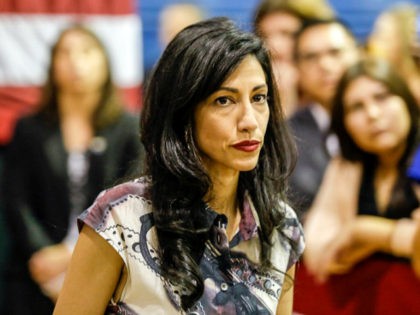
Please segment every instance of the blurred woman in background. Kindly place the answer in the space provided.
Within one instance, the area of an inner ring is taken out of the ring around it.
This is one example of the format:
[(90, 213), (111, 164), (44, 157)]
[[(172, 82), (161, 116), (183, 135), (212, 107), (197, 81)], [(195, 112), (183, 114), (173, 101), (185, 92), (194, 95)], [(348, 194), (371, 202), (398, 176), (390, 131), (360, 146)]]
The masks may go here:
[(110, 185), (129, 171), (132, 161), (137, 160), (142, 151), (138, 140), (139, 136), (137, 118), (125, 112), (112, 82), (109, 60), (104, 47), (96, 35), (83, 26), (74, 26), (63, 31), (51, 51), (51, 61), (39, 112), (32, 116), (21, 119), (17, 124), (14, 138), (6, 151), (4, 163), (5, 173), (4, 200), (12, 241), (12, 253), (8, 274), (8, 314), (51, 314), (77, 237), (76, 218), (94, 199), (98, 192)]
[[(387, 63), (378, 60), (368, 59), (353, 66), (345, 73), (339, 85), (332, 113), (332, 128), (339, 138), (342, 156), (331, 162), (314, 205), (311, 209), (306, 224), (308, 246), (305, 261), (309, 269), (320, 278), (325, 278), (331, 273), (348, 271), (361, 260), (375, 253), (380, 252), (397, 257), (411, 258), (413, 252), (412, 247), (415, 228), (415, 222), (411, 218), (413, 211), (420, 206), (413, 187), (413, 183), (407, 176), (406, 171), (417, 144), (419, 116), (419, 110), (413, 97), (405, 83), (391, 68)], [(331, 229), (324, 234), (325, 238), (319, 237), (321, 225), (331, 223)]]
[[(410, 264), (414, 254), (417, 225), (414, 215), (419, 206), (419, 201), (415, 191), (415, 184), (406, 174), (418, 144), (419, 109), (404, 80), (398, 76), (388, 63), (368, 58), (349, 68), (340, 81), (332, 110), (332, 130), (338, 135), (342, 154), (330, 162), (315, 200), (309, 211), (304, 227), (306, 235), (307, 247), (304, 257), (304, 265), (311, 276), (305, 276), (305, 270), (298, 281), (309, 291), (315, 287), (322, 293), (315, 297), (319, 306), (318, 312), (306, 314), (416, 314), (419, 305), (418, 298), (420, 282), (415, 276)], [(303, 294), (301, 299), (297, 299), (297, 311), (305, 313), (315, 305), (305, 303)], [(413, 266), (418, 270), (418, 266), (415, 258)], [(313, 276), (318, 284), (311, 284)]]
[(419, 57), (419, 22), (420, 15), (418, 6), (408, 3), (403, 3), (391, 7), (380, 14), (375, 22), (374, 27), (367, 44), (368, 54), (388, 60), (393, 66), (401, 77), (406, 79), (411, 91), (420, 107), (420, 69), (418, 61)]

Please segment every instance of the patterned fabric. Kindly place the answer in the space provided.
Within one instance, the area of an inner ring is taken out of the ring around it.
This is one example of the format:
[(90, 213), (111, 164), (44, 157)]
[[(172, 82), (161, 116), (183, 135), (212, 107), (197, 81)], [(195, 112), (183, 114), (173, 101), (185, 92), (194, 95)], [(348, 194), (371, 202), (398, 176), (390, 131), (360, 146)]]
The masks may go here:
[[(205, 285), (204, 295), (187, 314), (275, 314), (284, 281), (284, 274), (299, 258), (304, 248), (303, 231), (293, 210), (285, 204), (279, 204), (279, 211), (284, 211), (285, 219), (272, 236), (273, 249), (271, 259), (274, 268), (266, 273), (262, 273), (258, 267), (260, 248), (258, 238), (258, 217), (250, 198), (245, 195), (239, 230), (229, 243), (226, 232), (227, 218), (217, 213), (208, 207), (204, 208), (206, 219), (210, 224), (209, 228), (210, 236), (205, 245), (204, 253), (199, 264)], [(109, 310), (115, 314), (179, 314), (180, 289), (168, 282), (161, 276), (158, 252), (158, 244), (153, 222), (151, 203), (147, 195), (148, 178), (141, 178), (120, 185), (101, 193), (93, 205), (80, 216), (79, 227), (83, 224), (87, 224), (95, 230), (117, 251), (124, 261), (128, 277), (127, 283), (121, 283), (123, 290), (121, 297)]]

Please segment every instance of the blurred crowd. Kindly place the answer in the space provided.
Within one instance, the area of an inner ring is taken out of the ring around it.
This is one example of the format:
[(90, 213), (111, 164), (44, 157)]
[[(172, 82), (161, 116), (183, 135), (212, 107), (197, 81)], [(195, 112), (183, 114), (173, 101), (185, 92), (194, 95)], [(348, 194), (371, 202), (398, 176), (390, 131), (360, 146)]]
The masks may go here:
[[(304, 227), (307, 246), (295, 280), (295, 314), (418, 314), (420, 285), (420, 129), (420, 8), (410, 2), (396, 3), (378, 16), (369, 35), (364, 42), (358, 42), (348, 24), (337, 15), (326, 0), (261, 0), (254, 9), (253, 31), (266, 43), (280, 93), (284, 115), (295, 138), (298, 160), (289, 182), (289, 202), (299, 215)], [(92, 29), (79, 21), (61, 31), (51, 47), (46, 79), (35, 111), (19, 118), (10, 141), (2, 145), (0, 153), (0, 222), (2, 251), (0, 307), (7, 314), (51, 314), (77, 237), (77, 217), (100, 191), (123, 179), (140, 173), (143, 150), (139, 142), (138, 117), (141, 112), (140, 100), (134, 112), (124, 101), (115, 84), (106, 46)], [(163, 48), (180, 30), (209, 16), (204, 9), (189, 2), (166, 6), (159, 14), (159, 37)], [(144, 86), (149, 77), (145, 72)]]

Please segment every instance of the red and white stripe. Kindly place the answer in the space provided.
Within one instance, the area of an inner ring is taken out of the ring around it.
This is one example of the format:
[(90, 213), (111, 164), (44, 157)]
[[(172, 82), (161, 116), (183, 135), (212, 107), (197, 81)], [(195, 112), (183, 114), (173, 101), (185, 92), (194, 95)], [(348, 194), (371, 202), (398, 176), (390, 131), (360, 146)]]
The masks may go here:
[(141, 22), (136, 10), (136, 0), (0, 0), (0, 144), (6, 144), (11, 138), (16, 120), (21, 116), (33, 112), (36, 108), (40, 94), (40, 88), (45, 81), (49, 58), (50, 49), (61, 30), (75, 22), (80, 22), (91, 28), (104, 43), (110, 57), (114, 82), (121, 89), (124, 100), (129, 110), (138, 111), (141, 106), (141, 86), (143, 79)]

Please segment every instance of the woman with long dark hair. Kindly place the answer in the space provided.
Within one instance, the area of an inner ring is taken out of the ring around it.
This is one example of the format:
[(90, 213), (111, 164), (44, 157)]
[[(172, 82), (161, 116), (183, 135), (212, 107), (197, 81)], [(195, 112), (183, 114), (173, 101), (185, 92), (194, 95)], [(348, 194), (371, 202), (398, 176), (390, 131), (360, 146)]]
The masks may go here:
[(302, 230), (294, 212), (284, 201), (286, 179), (294, 162), (293, 143), (285, 126), (267, 52), (259, 38), (236, 27), (226, 18), (216, 18), (195, 24), (181, 31), (167, 47), (153, 73), (147, 89), (141, 123), (142, 141), (146, 150), (146, 176), (105, 191), (80, 219), (82, 229), (67, 279), (57, 304), (55, 314), (102, 314), (108, 305), (108, 311), (133, 314), (214, 314), (291, 314), (292, 306), (294, 266), (303, 249)]
[(358, 264), (372, 257), (385, 257), (390, 260), (410, 260), (413, 255), (413, 241), (417, 223), (412, 217), (419, 205), (418, 197), (415, 192), (415, 184), (406, 173), (418, 144), (420, 114), (417, 104), (406, 83), (387, 62), (376, 59), (366, 59), (349, 68), (342, 78), (338, 86), (332, 111), (332, 130), (338, 135), (342, 155), (331, 162), (322, 183), (320, 191), (305, 223), (308, 246), (305, 255), (305, 264), (311, 273), (323, 280), (334, 274), (348, 273)]

